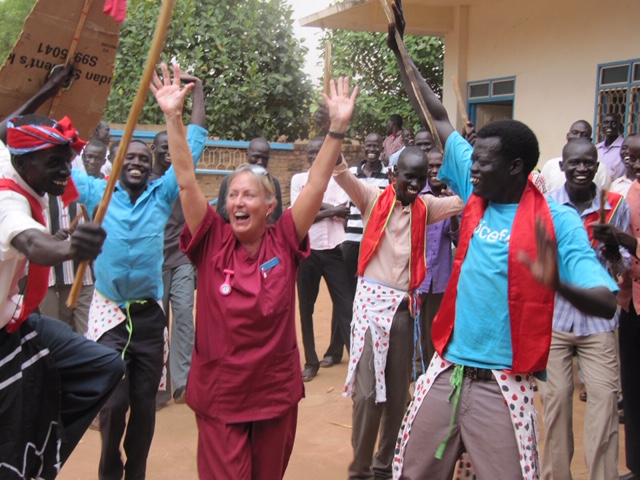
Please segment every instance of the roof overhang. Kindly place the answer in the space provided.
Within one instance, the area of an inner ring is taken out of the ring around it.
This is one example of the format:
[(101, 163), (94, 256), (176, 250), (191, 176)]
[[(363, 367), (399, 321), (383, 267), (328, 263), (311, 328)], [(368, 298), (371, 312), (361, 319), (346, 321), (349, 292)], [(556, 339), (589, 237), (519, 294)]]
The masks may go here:
[[(301, 27), (313, 27), (325, 29), (338, 29), (358, 31), (387, 32), (388, 21), (379, 0), (348, 0), (321, 11), (300, 19)], [(455, 6), (429, 5), (429, 0), (403, 0), (403, 7), (405, 18), (410, 19), (405, 33), (415, 35), (443, 36), (454, 28)], [(457, 2), (449, 2), (453, 5)]]

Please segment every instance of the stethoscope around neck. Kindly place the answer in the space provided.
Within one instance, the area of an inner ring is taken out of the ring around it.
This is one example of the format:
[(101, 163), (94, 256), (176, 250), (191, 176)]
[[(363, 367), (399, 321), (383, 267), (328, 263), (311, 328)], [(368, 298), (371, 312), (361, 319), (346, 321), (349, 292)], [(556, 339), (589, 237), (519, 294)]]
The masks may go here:
[(228, 296), (231, 292), (232, 288), (231, 283), (231, 278), (234, 274), (234, 271), (230, 269), (224, 269), (225, 279), (224, 283), (220, 286), (219, 290), (220, 294), (224, 296)]

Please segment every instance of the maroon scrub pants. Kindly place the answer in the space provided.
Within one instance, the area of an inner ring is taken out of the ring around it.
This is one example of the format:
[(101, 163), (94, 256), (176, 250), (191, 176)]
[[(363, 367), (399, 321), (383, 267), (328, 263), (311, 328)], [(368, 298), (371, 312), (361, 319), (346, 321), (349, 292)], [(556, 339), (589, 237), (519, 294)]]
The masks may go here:
[(274, 480), (283, 478), (293, 447), (296, 431), (298, 407), (296, 403), (281, 417), (266, 420), (234, 424), (229, 424), (197, 414), (196, 418), (199, 431), (197, 457), (199, 478), (206, 479), (263, 480)]

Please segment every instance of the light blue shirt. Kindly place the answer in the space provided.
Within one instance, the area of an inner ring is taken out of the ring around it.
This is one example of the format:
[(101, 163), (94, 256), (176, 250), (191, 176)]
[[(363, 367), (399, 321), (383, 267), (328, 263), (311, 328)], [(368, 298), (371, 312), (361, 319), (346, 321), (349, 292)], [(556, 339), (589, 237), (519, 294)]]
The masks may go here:
[[(578, 337), (613, 331), (618, 325), (618, 313), (611, 319), (588, 315), (575, 308), (570, 302), (556, 293), (553, 322), (553, 330), (567, 333), (572, 332)], [(629, 224), (629, 205), (623, 200), (611, 217), (609, 223), (626, 232)], [(575, 208), (564, 185), (562, 188), (549, 192), (548, 196), (560, 204)], [(600, 209), (600, 188), (596, 186), (595, 196), (591, 205), (582, 212), (581, 219), (583, 226), (586, 217)], [(626, 249), (620, 247), (621, 260), (616, 264), (616, 273), (622, 273), (630, 268), (632, 260)], [(605, 258), (597, 251), (596, 255), (603, 266), (607, 265)], [(613, 208), (607, 200), (604, 210), (608, 212)]]
[[(496, 204), (490, 202), (471, 239), (465, 260), (462, 265), (457, 289), (456, 314), (453, 333), (444, 353), (446, 359), (455, 363), (475, 367), (494, 369), (510, 369), (512, 364), (512, 354), (508, 296), (508, 251), (512, 225), (518, 204)], [(604, 286), (613, 291), (618, 291), (616, 285), (598, 261), (589, 243), (586, 232), (578, 215), (574, 210), (547, 198), (557, 239), (559, 275), (562, 281), (581, 288)], [(455, 131), (446, 142), (444, 162), (438, 177), (443, 181), (466, 202), (474, 189), (470, 182), (470, 171), (472, 147)]]
[[(151, 298), (156, 300), (162, 298), (163, 292), (162, 274), (164, 235), (166, 224), (172, 209), (172, 204), (180, 192), (172, 165), (163, 176), (150, 183), (134, 205), (131, 202), (129, 194), (118, 182), (116, 186), (103, 223), (107, 235), (102, 252), (95, 261), (96, 288), (100, 293), (124, 307), (127, 302)], [(91, 215), (99, 204), (107, 185), (107, 181), (89, 176), (84, 172), (74, 169), (72, 173), (73, 179), (80, 194), (80, 202), (85, 204)], [(195, 165), (204, 150), (207, 130), (196, 125), (188, 125), (187, 137)]]
[(400, 155), (404, 150), (407, 146), (403, 146), (401, 149), (394, 153), (389, 157), (388, 166), (389, 167), (397, 167)]

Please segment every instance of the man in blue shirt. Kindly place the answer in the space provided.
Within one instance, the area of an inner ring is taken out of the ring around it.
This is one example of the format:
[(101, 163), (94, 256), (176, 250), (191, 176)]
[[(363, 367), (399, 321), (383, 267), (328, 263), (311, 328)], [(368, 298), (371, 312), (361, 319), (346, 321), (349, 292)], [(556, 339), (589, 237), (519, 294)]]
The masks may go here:
[[(543, 479), (571, 478), (571, 462), (573, 455), (573, 435), (572, 414), (574, 382), (573, 377), (573, 357), (576, 353), (583, 373), (588, 396), (584, 428), (584, 447), (586, 463), (592, 478), (617, 478), (618, 450), (618, 417), (617, 410), (618, 366), (614, 331), (617, 327), (617, 314), (612, 320), (582, 313), (558, 294), (555, 301), (551, 347), (547, 368), (547, 381), (539, 383), (544, 405), (543, 420), (547, 434), (543, 459)], [(598, 168), (598, 152), (589, 139), (575, 139), (564, 146), (561, 167), (567, 180), (562, 188), (549, 192), (549, 196), (560, 204), (574, 208), (590, 232), (590, 223), (598, 221), (601, 204), (601, 189), (593, 182)], [(614, 242), (609, 244), (590, 239), (601, 263), (617, 276), (627, 270), (631, 261), (629, 253)], [(625, 232), (629, 224), (629, 208), (622, 196), (610, 192), (603, 208), (606, 223)]]
[[(410, 60), (407, 66), (396, 45), (394, 28), (390, 28), (388, 43), (395, 54), (410, 98), (425, 125), (426, 119), (410, 86), (405, 67), (412, 69), (421, 96), (430, 112), (436, 130), (445, 148), (445, 158), (439, 177), (466, 202), (452, 277), (432, 329), (432, 337), (438, 354), (426, 373), (417, 382), (415, 395), (400, 432), (394, 464), (394, 478), (443, 480), (451, 478), (459, 457), (464, 450), (469, 454), (478, 478), (539, 478), (531, 373), (544, 369), (548, 355), (554, 290), (584, 313), (609, 318), (614, 315), (616, 285), (597, 260), (578, 216), (569, 209), (543, 197), (528, 178), (539, 157), (538, 141), (532, 131), (522, 123), (511, 120), (490, 124), (480, 129), (474, 149), (455, 131), (443, 106)], [(402, 37), (405, 24), (399, 0), (394, 0), (395, 26)]]
[[(179, 196), (174, 202), (170, 216), (166, 226), (164, 240), (164, 260), (162, 273), (164, 287), (163, 304), (168, 324), (170, 307), (172, 315), (169, 353), (166, 384), (166, 389), (158, 391), (157, 400), (157, 409), (166, 406), (172, 397), (175, 403), (184, 403), (186, 384), (191, 362), (195, 331), (193, 312), (194, 308), (194, 295), (196, 280), (195, 268), (179, 247), (179, 239), (185, 220)], [(169, 152), (167, 131), (162, 131), (157, 134), (153, 141), (154, 161), (150, 181), (154, 181), (164, 175), (172, 164)], [(203, 85), (200, 79), (182, 72), (180, 78), (183, 83), (194, 83), (191, 123), (206, 128)]]
[[(127, 368), (126, 375), (100, 413), (100, 428), (102, 439), (102, 450), (99, 468), (99, 480), (113, 480), (125, 478), (144, 478), (147, 458), (154, 432), (156, 407), (155, 400), (162, 373), (164, 348), (165, 316), (160, 301), (163, 296), (162, 268), (165, 227), (179, 191), (178, 184), (172, 167), (160, 178), (148, 183), (152, 165), (152, 153), (145, 143), (133, 140), (128, 147), (119, 181), (115, 188), (103, 225), (108, 234), (102, 253), (95, 261), (95, 291), (90, 312), (88, 337), (121, 352)], [(73, 178), (80, 194), (80, 200), (92, 213), (100, 202), (107, 182), (88, 176), (85, 172), (73, 170)], [(195, 163), (202, 153), (207, 131), (199, 125), (189, 125), (188, 138)], [(124, 446), (127, 462), (123, 466), (120, 445), (126, 427)], [(127, 426), (126, 412), (131, 409)]]

